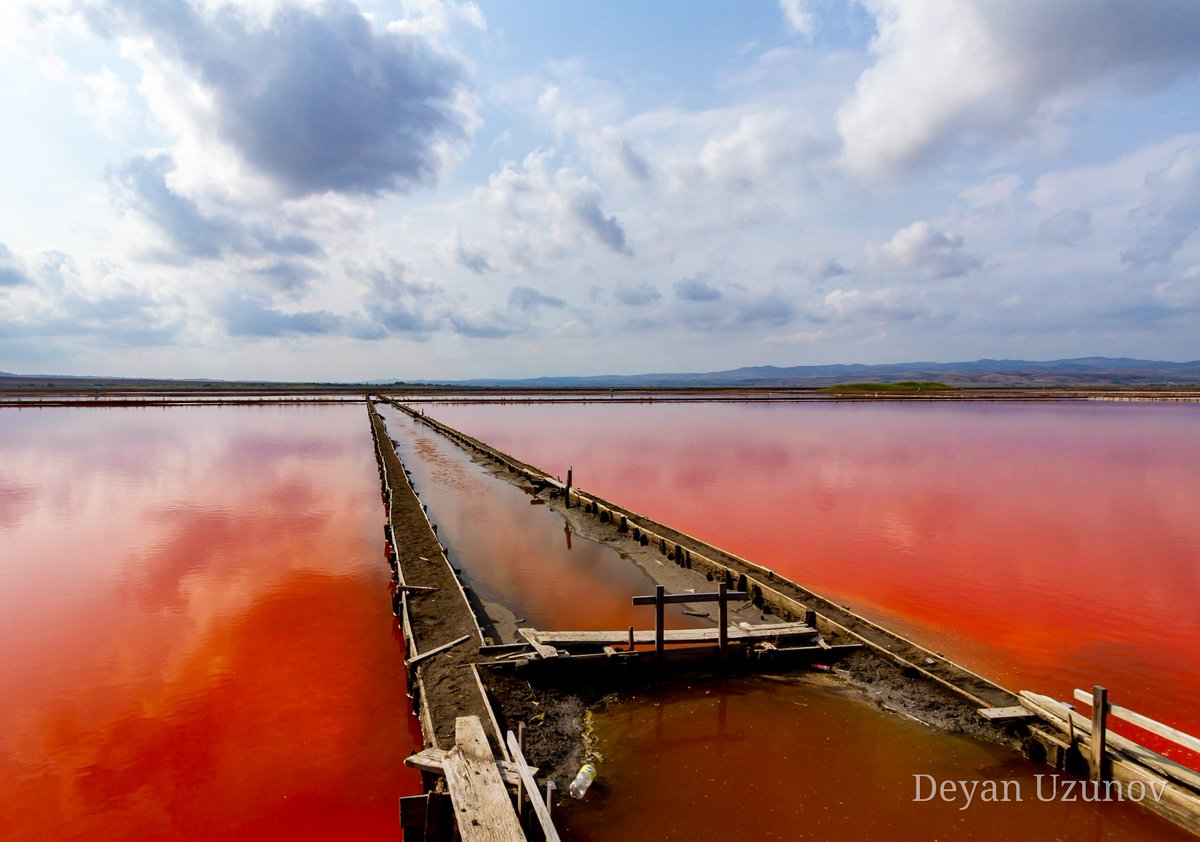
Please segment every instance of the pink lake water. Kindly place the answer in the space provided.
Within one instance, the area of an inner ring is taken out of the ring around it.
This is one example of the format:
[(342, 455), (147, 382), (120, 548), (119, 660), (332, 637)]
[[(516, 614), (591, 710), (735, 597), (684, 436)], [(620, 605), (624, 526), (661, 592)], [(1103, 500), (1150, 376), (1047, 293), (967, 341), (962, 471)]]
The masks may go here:
[(0, 410), (0, 780), (0, 838), (5, 840), (272, 839), (395, 839), (398, 795), (420, 791), (419, 777), (401, 762), (422, 740), (405, 695), (403, 648), (390, 612), (376, 467), (365, 409), (360, 405), (315, 407)]
[(1111, 700), (1193, 733), (1200, 733), (1200, 648), (1200, 517), (1200, 406), (1155, 404), (810, 402), (791, 404), (577, 404), (573, 405), (426, 405), (427, 414), (563, 478), (572, 465), (576, 485), (771, 568), (892, 627), (1015, 690), (1029, 689), (1068, 700), (1074, 687), (1108, 686)]

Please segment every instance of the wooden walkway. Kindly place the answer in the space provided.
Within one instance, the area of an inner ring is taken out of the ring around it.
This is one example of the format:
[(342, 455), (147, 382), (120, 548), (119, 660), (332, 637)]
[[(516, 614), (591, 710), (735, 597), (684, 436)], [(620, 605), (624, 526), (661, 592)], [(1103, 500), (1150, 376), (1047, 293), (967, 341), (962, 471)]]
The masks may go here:
[[(531, 628), (523, 628), (518, 631), (527, 641), (538, 646), (563, 648), (616, 646), (629, 643), (630, 631), (591, 631), (583, 630), (543, 631)], [(814, 642), (820, 634), (814, 629), (802, 623), (782, 623), (747, 627), (729, 626), (727, 630), (727, 639), (731, 642), (779, 641)], [(666, 644), (716, 643), (719, 639), (721, 631), (717, 628), (699, 628), (693, 629), (665, 630), (662, 635)], [(655, 630), (636, 630), (631, 634), (635, 645), (654, 645), (656, 634)]]

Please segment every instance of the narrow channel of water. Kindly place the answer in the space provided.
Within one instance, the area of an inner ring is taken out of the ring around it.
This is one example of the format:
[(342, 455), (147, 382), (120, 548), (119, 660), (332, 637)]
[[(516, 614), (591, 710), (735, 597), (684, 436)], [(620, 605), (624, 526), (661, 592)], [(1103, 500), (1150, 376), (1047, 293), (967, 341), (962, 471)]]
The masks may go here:
[[(466, 582), (486, 601), (499, 603), (516, 613), (521, 625), (542, 629), (622, 630), (632, 625), (639, 629), (654, 628), (653, 607), (632, 607), (631, 596), (654, 593), (655, 583), (647, 574), (610, 547), (572, 534), (563, 517), (542, 505), (532, 505), (533, 496), (502, 479), (494, 477), (453, 442), (388, 406), (380, 409), (416, 489), (438, 529), (452, 564), (461, 569)], [(682, 613), (685, 606), (669, 606), (666, 625), (677, 629), (711, 624)]]
[(0, 838), (5, 840), (276, 839), (396, 839), (398, 795), (420, 791), (419, 777), (401, 762), (422, 740), (404, 691), (403, 648), (391, 618), (375, 460), (365, 409), (361, 406), (229, 408), (0, 410), (0, 763)]
[[(1039, 800), (1037, 775), (1049, 776), (1053, 770), (974, 740), (948, 735), (865, 703), (850, 690), (809, 680), (747, 678), (651, 691), (615, 702), (593, 717), (600, 777), (585, 801), (563, 801), (556, 821), (566, 840), (686, 840), (836, 839), (1115, 840), (1184, 840), (1192, 837), (1133, 804), (1067, 802), (1051, 796), (1048, 776)], [(608, 547), (575, 539), (568, 548), (560, 514), (529, 503), (529, 496), (475, 462), (455, 444), (396, 411), (384, 409), (390, 433), (456, 565), (485, 598), (496, 599), (538, 622), (574, 628), (620, 628), (628, 614), (629, 595), (646, 590), (648, 579)], [(997, 782), (1022, 800), (997, 803), (931, 800), (915, 802), (918, 773), (938, 781)], [(635, 615), (631, 621), (645, 628), (649, 619)]]
[[(1190, 405), (1043, 403), (950, 404), (857, 402), (800, 404), (426, 405), (432, 416), (555, 474), (573, 465), (577, 485), (767, 566), (887, 624), (1007, 685), (1070, 699), (1072, 688), (1106, 684), (1112, 700), (1196, 734), (1200, 732), (1200, 649), (1200, 520), (1193, 511), (1200, 496), (1200, 407)], [(1154, 745), (1155, 740), (1126, 726), (1117, 726)]]

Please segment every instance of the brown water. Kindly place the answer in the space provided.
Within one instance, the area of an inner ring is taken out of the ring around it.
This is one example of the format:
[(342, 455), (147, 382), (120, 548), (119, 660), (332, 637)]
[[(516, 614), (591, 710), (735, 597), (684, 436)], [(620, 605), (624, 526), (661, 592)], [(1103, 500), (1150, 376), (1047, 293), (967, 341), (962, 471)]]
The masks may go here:
[(559, 476), (572, 466), (577, 485), (772, 568), (893, 627), (1015, 689), (1031, 689), (1067, 699), (1074, 687), (1109, 686), (1112, 701), (1199, 734), (1200, 654), (1200, 517), (1200, 406), (1133, 404), (963, 404), (812, 402), (799, 404), (428, 406), (427, 413)]
[[(938, 731), (870, 706), (845, 689), (786, 680), (739, 679), (648, 692), (612, 703), (593, 720), (600, 778), (583, 802), (564, 801), (555, 820), (567, 840), (946, 839), (1015, 840), (1184, 839), (1191, 837), (1134, 804), (1069, 802), (1055, 798), (1047, 776), (1040, 801), (1037, 775), (1050, 776), (1050, 768), (1019, 760), (1013, 753)], [(529, 495), (488, 473), (453, 443), (395, 411), (384, 410), (390, 433), (455, 563), (481, 595), (513, 607), (533, 624), (583, 628), (620, 628), (629, 614), (629, 595), (647, 590), (648, 579), (609, 547), (581, 540), (566, 541), (560, 514), (529, 503)], [(1023, 800), (995, 803), (935, 800), (915, 802), (917, 773), (942, 781), (1005, 782)], [(641, 628), (649, 618), (633, 615)]]
[[(487, 602), (496, 602), (515, 612), (522, 625), (542, 629), (622, 630), (632, 625), (639, 629), (654, 627), (653, 607), (632, 607), (631, 596), (654, 593), (655, 583), (645, 572), (607, 546), (572, 535), (562, 516), (540, 505), (531, 505), (532, 496), (506, 481), (491, 476), (454, 443), (392, 408), (381, 408), (392, 439), (397, 442), (397, 453), (412, 475), (411, 480), (438, 529), (451, 563), (461, 570), (467, 583)], [(703, 624), (698, 619), (682, 613), (683, 606), (669, 606), (666, 613), (668, 627), (685, 628)]]
[(367, 416), (361, 405), (349, 407), (0, 410), (0, 774), (0, 838), (7, 840), (266, 839), (396, 839), (396, 796), (419, 791), (419, 780), (401, 761), (421, 740), (404, 692), (403, 649), (391, 618), (380, 530), (383, 518)]
[[(565, 840), (686, 840), (720, 842), (770, 840), (975, 840), (991, 842), (1028, 842), (1032, 840), (1185, 840), (1193, 837), (1133, 803), (1067, 801), (1065, 778), (1055, 778), (1052, 768), (1027, 762), (999, 748), (938, 733), (921, 724), (879, 711), (845, 690), (776, 680), (740, 679), (718, 684), (643, 693), (606, 709), (595, 717), (599, 776), (583, 801), (564, 801), (556, 818)], [(979, 787), (969, 801), (961, 787), (935, 798), (931, 782), (965, 782)], [(983, 801), (984, 782), (992, 782), (1001, 801)]]

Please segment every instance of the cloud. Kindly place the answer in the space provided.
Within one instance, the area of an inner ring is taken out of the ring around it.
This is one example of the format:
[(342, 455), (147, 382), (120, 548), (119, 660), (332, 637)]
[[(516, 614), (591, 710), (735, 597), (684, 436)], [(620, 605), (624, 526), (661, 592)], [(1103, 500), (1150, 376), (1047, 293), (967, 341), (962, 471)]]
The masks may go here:
[(933, 229), (927, 221), (918, 221), (905, 228), (898, 230), (890, 241), (877, 249), (872, 246), (867, 247), (869, 256), (881, 258), (896, 265), (916, 269), (933, 278), (942, 279), (959, 276), (983, 265), (982, 257), (964, 251), (964, 238), (960, 235), (952, 235)]
[(494, 339), (502, 339), (519, 332), (523, 326), (516, 324), (501, 314), (492, 312), (484, 314), (474, 313), (453, 313), (448, 316), (448, 320), (453, 330), (460, 335), (471, 338)]
[(1044, 242), (1067, 246), (1076, 245), (1092, 233), (1093, 229), (1092, 217), (1089, 210), (1069, 207), (1061, 210), (1042, 221), (1038, 228), (1038, 236)]
[(544, 307), (560, 309), (566, 307), (566, 302), (559, 298), (547, 295), (531, 287), (518, 285), (511, 288), (508, 298), (508, 307), (524, 312), (535, 313)]
[(493, 267), (482, 249), (474, 245), (468, 245), (464, 240), (460, 232), (456, 229), (451, 235), (449, 243), (449, 251), (454, 261), (461, 266), (476, 274), (493, 271)]
[(1123, 89), (1138, 92), (1169, 83), (1200, 68), (1200, 17), (1192, 0), (1163, 0), (1149, 4), (1136, 0), (1016, 0), (1000, 3), (983, 0), (860, 0), (875, 17), (877, 33), (870, 47), (875, 61), (859, 78), (855, 90), (837, 112), (837, 127), (843, 141), (841, 162), (849, 172), (867, 178), (929, 164), (944, 153), (967, 147), (986, 147), (1043, 129), (1072, 104), (1095, 94), (1098, 80), (1111, 80)]
[(674, 283), (674, 290), (677, 298), (684, 301), (700, 302), (713, 301), (720, 299), (722, 295), (721, 291), (701, 278), (686, 278)]
[(584, 189), (571, 199), (571, 210), (576, 219), (595, 236), (598, 241), (615, 252), (627, 254), (631, 253), (626, 241), (625, 231), (614, 215), (605, 216), (600, 206), (599, 189)]
[[(320, 244), (309, 237), (276, 232), (243, 222), (232, 214), (204, 212), (197, 201), (174, 190), (167, 181), (177, 167), (171, 156), (162, 153), (135, 157), (109, 170), (108, 177), (117, 204), (137, 213), (152, 223), (166, 239), (173, 252), (158, 255), (171, 262), (187, 259), (215, 260), (232, 253), (251, 256), (267, 254), (291, 257), (316, 257), (325, 254)], [(300, 267), (292, 263), (291, 281), (299, 279)]]
[[(440, 287), (411, 280), (409, 268), (403, 264), (393, 261), (384, 267), (355, 270), (365, 277), (366, 288), (361, 300), (365, 321), (384, 329), (382, 333), (375, 332), (361, 338), (379, 338), (393, 334), (426, 334), (437, 330), (443, 321), (438, 307), (443, 296)], [(360, 326), (359, 332), (366, 330)]]
[(1175, 154), (1166, 168), (1146, 176), (1146, 199), (1132, 214), (1134, 221), (1143, 224), (1143, 230), (1132, 247), (1121, 254), (1122, 262), (1140, 269), (1155, 263), (1167, 265), (1188, 238), (1200, 228), (1200, 143), (1186, 147)]
[(231, 293), (218, 302), (214, 308), (214, 314), (222, 321), (228, 334), (237, 337), (277, 337), (290, 335), (311, 336), (327, 335), (341, 332), (344, 326), (344, 318), (327, 311), (300, 311), (288, 313), (276, 309), (263, 299), (245, 294)]
[[(443, 146), (465, 143), (472, 116), (464, 106), (466, 73), (461, 63), (438, 49), (432, 40), (412, 30), (377, 31), (353, 2), (330, 0), (313, 4), (278, 3), (271, 15), (257, 17), (224, 3), (196, 5), (185, 0), (109, 0), (91, 8), (91, 22), (101, 34), (150, 39), (166, 73), (179, 73), (200, 89), (204, 105), (183, 116), (187, 131), (202, 136), (210, 132), (242, 161), (291, 196), (323, 193), (376, 194), (431, 183), (443, 165)], [(159, 72), (150, 64), (143, 65), (144, 72)]]
[(207, 216), (201, 212), (196, 202), (173, 191), (167, 184), (166, 176), (176, 168), (170, 156), (160, 154), (146, 157), (136, 157), (110, 171), (109, 180), (117, 195), (118, 203), (136, 211), (156, 225), (177, 252), (191, 258), (216, 259), (240, 240), (241, 233), (231, 220)]
[(911, 321), (922, 315), (922, 310), (907, 300), (905, 292), (897, 287), (866, 291), (858, 289), (837, 289), (828, 293), (819, 305), (810, 310), (809, 315), (812, 320), (820, 322), (834, 321), (847, 322), (869, 321), (876, 322), (896, 322)]
[(795, 33), (811, 39), (815, 28), (815, 22), (813, 14), (807, 7), (807, 0), (779, 0), (779, 7), (790, 30)]
[(613, 253), (627, 256), (632, 255), (624, 227), (616, 216), (604, 212), (601, 188), (592, 179), (567, 166), (552, 168), (551, 163), (556, 154), (553, 149), (532, 151), (519, 165), (508, 163), (489, 177), (488, 184), (473, 191), (471, 205), (490, 211), (493, 224), (500, 228), (513, 260), (527, 268), (548, 256), (560, 256), (570, 253), (578, 254), (585, 242), (597, 243)]
[(628, 283), (618, 284), (614, 289), (614, 296), (618, 303), (626, 306), (639, 307), (649, 305), (661, 300), (662, 294), (653, 286), (645, 281), (639, 281)]
[(796, 308), (792, 303), (777, 292), (770, 292), (749, 298), (735, 309), (735, 319), (738, 324), (747, 326), (761, 324), (778, 327), (785, 325), (793, 319), (796, 313)]
[(23, 264), (4, 243), (0, 243), (0, 288), (21, 286), (31, 284), (31, 280), (27, 274)]

